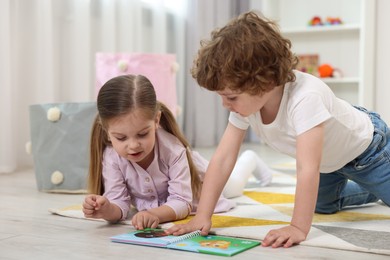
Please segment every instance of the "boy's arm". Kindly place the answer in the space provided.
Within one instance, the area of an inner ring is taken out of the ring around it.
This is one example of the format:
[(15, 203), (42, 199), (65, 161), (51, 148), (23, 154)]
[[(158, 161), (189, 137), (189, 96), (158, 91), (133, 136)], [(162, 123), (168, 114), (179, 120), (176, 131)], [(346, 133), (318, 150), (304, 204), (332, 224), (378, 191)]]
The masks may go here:
[(298, 136), (297, 141), (297, 152), (296, 156), (297, 164), (297, 182), (296, 186), (294, 210), (290, 226), (275, 230), (271, 230), (264, 239), (263, 244), (264, 246), (281, 247), (279, 246), (289, 247), (294, 244), (298, 244), (307, 238), (306, 237), (310, 230), (318, 193), (319, 179), (319, 171), (321, 160), (323, 143), (324, 129), (323, 124), (321, 124)]
[(319, 184), (319, 171), (321, 160), (323, 144), (323, 126), (322, 124), (304, 133), (297, 138), (297, 184), (295, 196), (295, 202), (293, 216), (291, 223), (291, 225), (295, 226), (307, 235), (310, 230), (313, 216), (317, 199)]
[(200, 199), (196, 215), (188, 224), (176, 225), (168, 229), (167, 233), (175, 235), (179, 235), (196, 230), (201, 230), (203, 235), (207, 234), (211, 226), (211, 217), (214, 211), (215, 206), (230, 175), (236, 162), (240, 148), (245, 136), (246, 131), (237, 128), (230, 123), (228, 125), (210, 162), (205, 175)]

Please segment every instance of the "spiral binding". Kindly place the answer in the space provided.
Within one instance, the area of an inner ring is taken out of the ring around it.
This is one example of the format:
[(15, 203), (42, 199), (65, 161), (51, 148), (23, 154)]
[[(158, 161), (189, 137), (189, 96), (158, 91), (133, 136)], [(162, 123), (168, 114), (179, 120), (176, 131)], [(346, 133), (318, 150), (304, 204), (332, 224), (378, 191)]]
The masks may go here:
[(200, 230), (195, 230), (197, 231), (190, 232), (190, 233), (179, 236), (172, 238), (167, 238), (168, 241), (172, 244), (172, 243), (176, 243), (184, 240), (198, 236), (202, 233), (201, 232)]

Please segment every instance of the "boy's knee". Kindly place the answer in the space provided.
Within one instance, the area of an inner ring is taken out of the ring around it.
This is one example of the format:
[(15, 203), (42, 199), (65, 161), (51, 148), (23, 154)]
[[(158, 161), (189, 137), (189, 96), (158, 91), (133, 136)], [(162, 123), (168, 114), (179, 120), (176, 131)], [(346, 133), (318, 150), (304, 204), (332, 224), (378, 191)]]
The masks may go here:
[(332, 214), (336, 213), (341, 210), (340, 209), (338, 205), (337, 207), (337, 203), (317, 203), (315, 210), (315, 213), (324, 214)]

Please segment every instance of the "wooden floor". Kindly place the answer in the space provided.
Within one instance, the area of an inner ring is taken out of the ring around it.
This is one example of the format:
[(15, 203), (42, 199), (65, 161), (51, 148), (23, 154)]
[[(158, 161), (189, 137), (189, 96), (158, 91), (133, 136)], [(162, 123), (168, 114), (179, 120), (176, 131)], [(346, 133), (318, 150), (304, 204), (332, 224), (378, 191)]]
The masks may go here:
[[(148, 247), (113, 243), (108, 240), (110, 236), (128, 231), (131, 228), (123, 225), (112, 225), (102, 222), (67, 218), (50, 214), (47, 208), (56, 208), (81, 203), (84, 196), (79, 195), (50, 194), (37, 191), (33, 169), (26, 169), (10, 174), (0, 174), (0, 259), (38, 259), (42, 260), (49, 259), (64, 259), (68, 260), (79, 259), (146, 259), (160, 260), (207, 259), (223, 259), (223, 257)], [(247, 260), (258, 259), (341, 259), (365, 260), (390, 259), (386, 256), (303, 246), (296, 246), (288, 249), (277, 249), (258, 247), (232, 257), (234, 259), (243, 259)], [(269, 160), (276, 160), (280, 157), (263, 147), (255, 146), (252, 149), (259, 149), (259, 153)], [(199, 149), (206, 157), (210, 155), (211, 149)]]

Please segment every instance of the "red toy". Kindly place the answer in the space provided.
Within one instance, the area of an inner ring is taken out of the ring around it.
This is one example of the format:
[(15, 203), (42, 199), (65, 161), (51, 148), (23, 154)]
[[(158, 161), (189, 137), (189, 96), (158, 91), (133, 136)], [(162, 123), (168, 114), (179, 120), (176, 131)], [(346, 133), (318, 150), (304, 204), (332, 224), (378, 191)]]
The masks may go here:
[(318, 26), (323, 25), (321, 18), (318, 16), (314, 16), (309, 22), (309, 26)]
[(319, 77), (324, 78), (328, 77), (339, 78), (343, 77), (343, 74), (341, 70), (337, 68), (335, 68), (328, 64), (323, 64), (318, 67), (318, 73)]
[(323, 64), (319, 66), (318, 69), (319, 76), (322, 78), (328, 77), (332, 77), (333, 75), (333, 69), (334, 71), (333, 67), (328, 64)]

